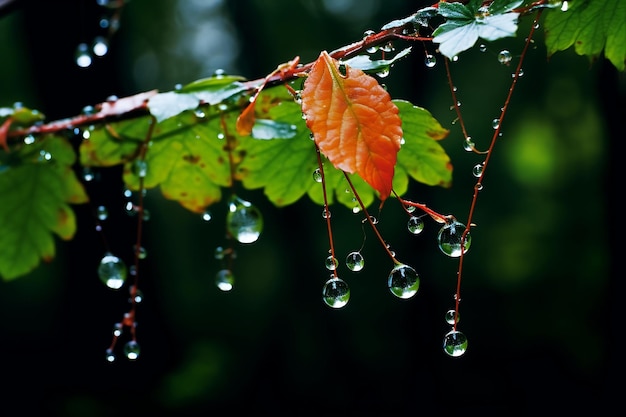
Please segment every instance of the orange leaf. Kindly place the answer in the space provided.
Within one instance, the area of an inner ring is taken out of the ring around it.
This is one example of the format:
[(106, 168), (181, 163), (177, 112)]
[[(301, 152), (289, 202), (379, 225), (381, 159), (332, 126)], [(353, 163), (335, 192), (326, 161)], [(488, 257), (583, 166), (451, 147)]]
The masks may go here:
[(340, 64), (324, 51), (312, 67), (301, 94), (303, 111), (307, 125), (313, 134), (315, 142), (321, 151), (337, 169), (350, 173), (356, 173), (379, 193), (381, 200), (385, 200), (391, 193), (394, 169), (402, 137), (401, 119), (398, 115), (398, 109), (385, 89), (372, 77), (357, 69)]

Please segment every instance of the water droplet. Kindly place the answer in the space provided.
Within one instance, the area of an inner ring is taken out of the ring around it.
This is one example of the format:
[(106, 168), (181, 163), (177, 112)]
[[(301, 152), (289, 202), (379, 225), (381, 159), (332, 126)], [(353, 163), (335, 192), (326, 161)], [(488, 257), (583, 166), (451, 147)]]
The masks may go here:
[(391, 41), (382, 46), (379, 48), (384, 52), (393, 52), (395, 49), (392, 42)]
[(95, 179), (95, 175), (93, 171), (90, 167), (83, 167), (82, 170), (82, 177), (84, 181), (89, 182), (93, 181)]
[(236, 196), (232, 196), (228, 204), (228, 212), (226, 220), (227, 231), (240, 243), (253, 243), (258, 239), (262, 231), (263, 225), (263, 219), (260, 211), (251, 203)]
[(325, 266), (328, 270), (332, 271), (337, 269), (339, 263), (337, 259), (331, 256), (328, 256), (325, 260)]
[(425, 57), (425, 63), (426, 67), (431, 68), (435, 67), (436, 65), (436, 58), (435, 56), (431, 54), (427, 54)]
[(140, 347), (138, 343), (134, 340), (130, 340), (132, 341), (127, 342), (124, 347), (124, 353), (129, 360), (135, 360), (139, 357), (140, 351)]
[(108, 217), (108, 209), (104, 206), (101, 205), (97, 207), (96, 212), (97, 219), (103, 221), (107, 219)]
[(147, 256), (147, 250), (143, 247), (141, 246), (137, 247), (137, 245), (133, 245), (133, 252), (138, 258), (139, 259), (145, 259)]
[(32, 134), (28, 134), (30, 135), (26, 135), (23, 140), (24, 144), (29, 145), (34, 143), (36, 139), (35, 138)]
[(107, 54), (109, 49), (108, 40), (103, 37), (99, 36), (95, 38), (92, 44), (92, 50), (95, 56), (101, 57)]
[(141, 290), (137, 289), (134, 288), (136, 288), (133, 284), (129, 289), (130, 297), (129, 302), (140, 303), (143, 301), (143, 294)]
[(419, 276), (413, 268), (404, 264), (395, 265), (388, 277), (388, 286), (392, 294), (399, 298), (406, 299), (410, 298), (416, 294), (419, 288), (420, 282)]
[(329, 306), (333, 308), (339, 308), (343, 307), (348, 303), (350, 296), (350, 290), (348, 284), (338, 277), (332, 277), (323, 286), (322, 294), (324, 302)]
[(468, 152), (472, 152), (475, 148), (475, 144), (472, 140), (472, 138), (468, 136), (465, 140), (463, 146), (464, 150)]
[(137, 214), (139, 209), (138, 206), (137, 206), (130, 201), (129, 200), (126, 204), (125, 203), (124, 210), (129, 216), (133, 216)]
[(390, 72), (390, 68), (388, 67), (386, 67), (380, 70), (381, 71), (376, 72), (376, 75), (381, 78), (385, 78), (389, 76)]
[(457, 324), (460, 320), (460, 314), (457, 314), (454, 309), (451, 309), (446, 312), (445, 316), (445, 320), (448, 324), (453, 325), (455, 324), (455, 316), (456, 318), (456, 322)]
[(416, 209), (416, 207), (414, 206), (408, 205), (405, 207), (407, 212), (409, 213), (413, 213)]
[(234, 276), (231, 270), (227, 269), (223, 269), (217, 272), (215, 281), (218, 288), (222, 291), (227, 292), (233, 290), (234, 280)]
[[(466, 226), (456, 220), (452, 220), (441, 228), (437, 237), (438, 245), (441, 251), (448, 256), (453, 257), (461, 257), (461, 244), (462, 236), (465, 230)], [(471, 244), (471, 234), (468, 232), (464, 240), (463, 253), (467, 253)]]
[(364, 259), (362, 255), (359, 251), (353, 251), (348, 254), (346, 258), (346, 264), (349, 269), (354, 272), (361, 271), (364, 267)]
[(313, 178), (315, 182), (321, 183), (322, 181), (322, 177), (321, 170), (318, 168), (316, 168), (313, 173)]
[(499, 128), (500, 124), (500, 119), (496, 118), (495, 117), (492, 121), (492, 128), (495, 130)]
[(411, 216), (408, 221), (407, 224), (407, 228), (409, 232), (415, 235), (419, 234), (423, 231), (424, 227), (424, 221), (419, 217), (415, 216)]
[(459, 57), (460, 56), (456, 55), (452, 57), (451, 60), (453, 62), (458, 62), (459, 58)]
[(144, 159), (136, 159), (133, 163), (133, 172), (137, 177), (144, 178), (146, 177), (148, 168), (147, 163)]
[(211, 219), (212, 221), (212, 216), (211, 212), (207, 210), (202, 215), (202, 220), (209, 222)]
[(40, 150), (38, 158), (39, 163), (40, 162), (46, 162), (51, 160), (52, 158), (52, 154), (49, 152), (44, 150)]
[(329, 219), (331, 217), (331, 213), (327, 207), (325, 207), (322, 212), (322, 217), (325, 219)]
[(111, 363), (115, 361), (116, 359), (116, 357), (112, 350), (110, 348), (106, 350), (106, 360)]
[(512, 55), (509, 50), (503, 49), (505, 50), (502, 50), (498, 53), (497, 58), (500, 63), (504, 65), (509, 65), (512, 59)]
[(75, 54), (75, 61), (78, 66), (82, 68), (89, 67), (92, 63), (92, 57), (89, 50), (89, 46), (85, 43), (80, 43), (77, 47)]
[(483, 173), (484, 165), (483, 163), (478, 163), (480, 164), (477, 164), (473, 167), (472, 172), (473, 176), (477, 178), (481, 177), (482, 173)]
[(125, 263), (119, 258), (108, 252), (107, 252), (101, 260), (97, 271), (100, 279), (110, 288), (114, 289), (118, 289), (122, 287), (126, 279), (127, 273), (127, 269)]
[(458, 357), (464, 354), (467, 350), (468, 342), (466, 336), (460, 331), (453, 330), (444, 335), (443, 346), (444, 352), (450, 356), (454, 357)]
[(479, 47), (479, 51), (482, 52), (486, 52), (487, 50), (487, 46), (484, 44), (480, 44)]
[(360, 213), (362, 209), (359, 205), (355, 205), (352, 209), (352, 213), (355, 214), (356, 214)]
[(113, 334), (115, 337), (119, 337), (121, 336), (123, 331), (123, 327), (122, 323), (115, 323), (113, 329)]

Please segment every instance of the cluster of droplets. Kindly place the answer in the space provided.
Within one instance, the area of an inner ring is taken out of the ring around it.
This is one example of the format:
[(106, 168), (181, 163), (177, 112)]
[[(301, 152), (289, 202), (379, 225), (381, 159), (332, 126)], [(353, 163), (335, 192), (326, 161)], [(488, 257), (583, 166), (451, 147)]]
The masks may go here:
[(109, 51), (109, 43), (112, 36), (119, 29), (120, 15), (122, 7), (124, 6), (125, 0), (96, 0), (97, 4), (103, 11), (98, 21), (99, 30), (101, 34), (94, 37), (90, 43), (82, 42), (78, 44), (75, 53), (75, 61), (78, 66), (82, 68), (86, 68), (92, 65), (94, 58), (105, 56)]

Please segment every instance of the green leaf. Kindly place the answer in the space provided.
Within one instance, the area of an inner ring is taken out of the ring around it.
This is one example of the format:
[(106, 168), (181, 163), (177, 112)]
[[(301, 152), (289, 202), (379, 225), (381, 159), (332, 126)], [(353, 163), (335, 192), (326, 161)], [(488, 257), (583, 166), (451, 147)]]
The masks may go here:
[(76, 156), (70, 143), (64, 138), (56, 136), (48, 136), (48, 138), (6, 154), (1, 151), (3, 164), (0, 169), (0, 193), (2, 200), (0, 207), (0, 274), (4, 280), (14, 279), (31, 271), (42, 261), (51, 261), (55, 255), (55, 234), (62, 239), (69, 240), (74, 236), (76, 229), (75, 215), (69, 204), (85, 203), (88, 199), (82, 185), (71, 168)]
[(404, 49), (390, 59), (372, 60), (370, 55), (358, 55), (352, 58), (342, 61), (342, 63), (351, 67), (356, 68), (368, 73), (375, 72), (379, 72), (390, 67), (399, 59), (408, 55), (411, 51), (411, 47), (409, 47)]
[(451, 58), (472, 47), (479, 38), (489, 41), (493, 41), (505, 37), (515, 36), (517, 29), (517, 21), (519, 14), (510, 10), (519, 5), (520, 1), (506, 1), (502, 0), (490, 8), (479, 7), (482, 2), (478, 1), (472, 1), (466, 6), (460, 3), (451, 3), (443, 2), (439, 3), (439, 10), (441, 15), (446, 18), (446, 22), (440, 25), (433, 33), (433, 43), (439, 43), (439, 52), (446, 57)]
[[(398, 154), (396, 169), (400, 168), (415, 180), (423, 184), (450, 187), (452, 180), (452, 166), (449, 156), (437, 141), (446, 137), (449, 133), (427, 110), (413, 105), (409, 102), (401, 100), (393, 100), (399, 109), (402, 122), (404, 137), (404, 142)], [(397, 171), (395, 176), (402, 175)], [(400, 193), (396, 188), (396, 192)]]
[(566, 50), (573, 45), (576, 54), (588, 56), (595, 59), (604, 51), (605, 57), (620, 71), (625, 71), (626, 53), (626, 3), (622, 0), (607, 0), (601, 1), (580, 0), (572, 1), (568, 11), (552, 10), (546, 11), (547, 15), (544, 24), (546, 36), (545, 40), (549, 56), (558, 51)]

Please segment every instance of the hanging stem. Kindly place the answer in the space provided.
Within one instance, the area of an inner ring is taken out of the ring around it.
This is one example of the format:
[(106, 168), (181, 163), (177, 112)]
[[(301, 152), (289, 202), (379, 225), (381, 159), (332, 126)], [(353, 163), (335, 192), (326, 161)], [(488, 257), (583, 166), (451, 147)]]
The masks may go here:
[[(329, 240), (329, 244), (331, 257), (333, 261), (336, 259), (335, 254), (331, 224), (331, 219), (330, 221), (331, 214), (328, 207), (329, 207), (323, 165), (319, 148), (316, 143), (316, 153), (320, 175), (323, 194), (324, 204), (324, 216), (326, 221)], [(333, 275), (336, 279), (338, 277), (336, 267), (333, 270)]]
[(461, 253), (459, 259), (457, 274), (457, 286), (455, 296), (455, 317), (453, 329), (456, 331), (459, 309), (461, 286), (464, 258), (464, 253), (465, 239), (470, 230), (479, 192), (482, 188), (482, 182), (496, 143), (498, 140), (505, 115), (509, 107), (510, 101), (518, 81), (523, 62), (529, 48), (532, 42), (532, 37), (541, 14), (541, 9), (537, 13), (532, 25), (513, 77), (513, 79), (499, 117), (498, 126), (495, 128), (488, 151), (486, 152), (486, 156), (481, 174), (477, 182), (474, 187), (473, 195), (466, 223), (466, 227), (461, 237)]

